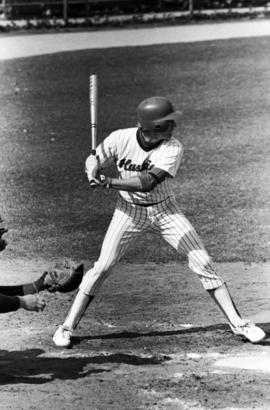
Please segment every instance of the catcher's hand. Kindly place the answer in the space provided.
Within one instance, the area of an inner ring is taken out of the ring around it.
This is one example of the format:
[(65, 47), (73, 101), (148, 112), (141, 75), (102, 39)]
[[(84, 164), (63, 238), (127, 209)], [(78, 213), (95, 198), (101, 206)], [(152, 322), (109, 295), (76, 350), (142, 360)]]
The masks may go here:
[(19, 296), (20, 306), (22, 308), (29, 311), (34, 311), (38, 312), (43, 311), (46, 305), (46, 303), (44, 299), (39, 295), (34, 295), (30, 294), (30, 295)]
[(84, 264), (76, 264), (73, 262), (68, 261), (64, 261), (64, 262), (56, 264), (54, 268), (48, 271), (44, 279), (44, 284), (45, 288), (50, 292), (56, 292), (65, 293), (73, 291), (78, 288), (82, 280), (84, 271)]
[[(4, 228), (5, 227), (0, 227), (0, 252), (4, 250), (6, 248), (7, 244), (6, 240), (3, 239), (2, 236), (3, 235), (7, 232), (8, 232), (8, 229)], [(4, 222), (3, 221), (0, 215), (0, 223)]]

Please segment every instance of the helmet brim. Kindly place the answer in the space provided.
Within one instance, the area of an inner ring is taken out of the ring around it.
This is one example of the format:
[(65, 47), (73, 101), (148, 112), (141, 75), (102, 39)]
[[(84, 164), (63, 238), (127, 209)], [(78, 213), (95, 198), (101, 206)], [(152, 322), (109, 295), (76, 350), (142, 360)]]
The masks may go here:
[(148, 129), (152, 129), (161, 124), (167, 121), (173, 121), (177, 124), (175, 125), (179, 125), (180, 121), (181, 116), (182, 118), (183, 112), (179, 111), (175, 111), (157, 120), (147, 121), (140, 121), (138, 122), (140, 127)]
[(165, 121), (176, 121), (174, 122), (178, 123), (183, 114), (183, 112), (179, 111), (174, 111), (166, 116), (158, 119), (159, 120), (154, 121), (155, 124), (157, 124), (161, 123)]

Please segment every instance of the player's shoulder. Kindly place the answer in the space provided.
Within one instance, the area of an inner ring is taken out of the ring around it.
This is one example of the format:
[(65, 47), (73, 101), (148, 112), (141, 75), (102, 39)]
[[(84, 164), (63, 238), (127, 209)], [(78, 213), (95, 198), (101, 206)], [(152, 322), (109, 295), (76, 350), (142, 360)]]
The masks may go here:
[(136, 138), (137, 128), (133, 128), (117, 129), (110, 134), (110, 138), (112, 138), (115, 142), (116, 145), (124, 145), (129, 144), (134, 140), (135, 142)]
[(136, 135), (138, 128), (136, 127), (132, 127), (134, 128), (129, 128), (117, 129), (111, 132), (111, 136), (113, 134), (119, 136), (123, 137), (121, 138), (127, 137), (131, 135)]
[(132, 137), (136, 138), (137, 128), (133, 128), (117, 129), (111, 132), (112, 133), (108, 136), (112, 138), (113, 138), (117, 141), (122, 141), (131, 139)]
[(171, 137), (168, 141), (164, 141), (164, 145), (167, 149), (168, 148), (178, 151), (183, 151), (183, 146), (180, 141), (176, 138), (175, 137)]

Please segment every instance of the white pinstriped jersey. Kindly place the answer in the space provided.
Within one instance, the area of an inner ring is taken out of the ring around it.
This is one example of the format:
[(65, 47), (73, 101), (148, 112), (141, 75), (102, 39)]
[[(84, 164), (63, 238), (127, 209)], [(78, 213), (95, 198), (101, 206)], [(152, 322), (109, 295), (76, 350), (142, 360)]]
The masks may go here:
[(174, 137), (167, 141), (162, 141), (152, 149), (143, 148), (138, 133), (138, 128), (128, 128), (112, 132), (96, 149), (96, 153), (99, 157), (101, 166), (105, 166), (110, 159), (115, 160), (120, 178), (125, 179), (141, 175), (155, 167), (166, 171), (172, 178), (168, 177), (149, 192), (137, 192), (119, 191), (120, 193), (114, 213), (103, 242), (100, 255), (92, 268), (86, 273), (79, 289), (87, 295), (94, 295), (111, 272), (111, 268), (121, 259), (130, 245), (142, 235), (149, 230), (159, 235), (172, 246), (177, 252), (186, 254), (190, 269), (198, 275), (205, 289), (211, 290), (221, 286), (224, 282), (223, 278), (217, 273), (210, 257), (205, 249), (203, 244), (192, 225), (179, 209), (172, 188), (172, 180), (175, 176), (178, 169), (183, 152), (182, 144)]
[(111, 157), (115, 162), (121, 179), (125, 179), (141, 175), (155, 167), (166, 171), (172, 178), (166, 178), (153, 189), (149, 192), (135, 192), (119, 191), (120, 195), (128, 202), (135, 204), (154, 204), (162, 201), (168, 198), (174, 198), (174, 193), (172, 187), (172, 179), (176, 175), (183, 153), (183, 148), (181, 144), (177, 139), (173, 137), (168, 141), (163, 141), (155, 148), (148, 150), (143, 149), (139, 144), (137, 138), (138, 127), (134, 128), (122, 129), (113, 132), (98, 146), (96, 152), (99, 157), (101, 166), (104, 166)]

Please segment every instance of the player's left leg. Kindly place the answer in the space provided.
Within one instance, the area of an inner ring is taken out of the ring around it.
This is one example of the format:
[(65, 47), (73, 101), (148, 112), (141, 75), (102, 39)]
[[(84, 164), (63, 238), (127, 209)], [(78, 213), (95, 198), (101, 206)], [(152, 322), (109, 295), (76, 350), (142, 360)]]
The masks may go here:
[(85, 275), (78, 292), (62, 325), (58, 329), (53, 337), (54, 343), (58, 346), (66, 347), (70, 345), (72, 333), (78, 325), (89, 305), (105, 280), (110, 275), (112, 267), (118, 262), (125, 253), (128, 247), (138, 239), (148, 227), (149, 223), (147, 219), (147, 214), (146, 209), (141, 209), (125, 202), (121, 197), (118, 201), (114, 214), (103, 241), (101, 252), (98, 259), (93, 266)]
[(167, 205), (166, 210), (160, 214), (158, 224), (162, 237), (177, 250), (177, 252), (183, 253), (187, 256), (190, 269), (197, 274), (203, 285), (227, 319), (232, 330), (236, 334), (241, 334), (253, 342), (257, 342), (263, 339), (265, 335), (261, 329), (248, 320), (242, 319), (238, 311), (226, 285), (222, 277), (217, 272), (210, 257), (205, 249), (203, 244), (192, 225), (179, 209), (175, 202), (170, 201)]

